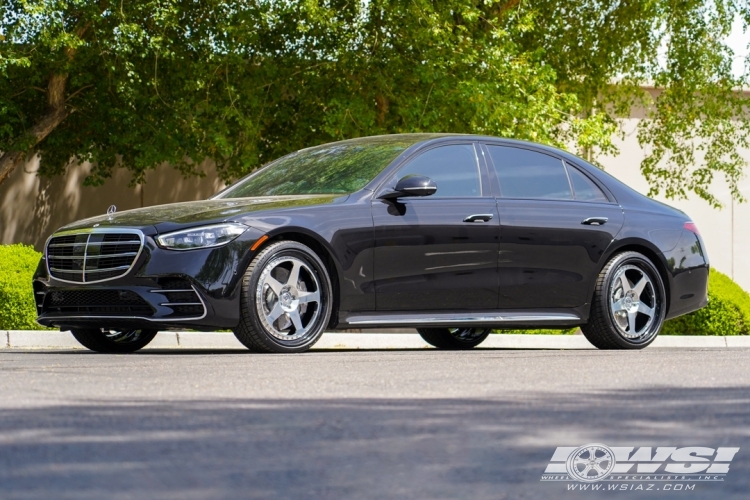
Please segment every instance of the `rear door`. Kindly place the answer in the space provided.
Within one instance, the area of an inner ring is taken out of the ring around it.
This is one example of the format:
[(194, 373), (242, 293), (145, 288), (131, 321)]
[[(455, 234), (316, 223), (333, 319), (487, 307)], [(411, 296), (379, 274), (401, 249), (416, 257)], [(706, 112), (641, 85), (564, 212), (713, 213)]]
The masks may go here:
[(591, 300), (590, 291), (601, 267), (603, 254), (623, 225), (623, 213), (618, 204), (605, 193), (595, 180), (561, 158), (530, 148), (487, 143), (486, 147), (490, 170), (497, 192), (497, 205), (500, 218), (500, 233), (498, 266), (499, 284), (499, 305), (500, 309), (564, 308), (581, 306)]
[[(478, 160), (479, 144), (466, 142), (436, 146), (411, 159), (388, 180), (372, 201), (375, 242), (375, 269), (377, 310), (384, 311), (490, 310), (497, 308), (497, 270), (498, 220), (496, 204), (489, 187), (488, 172), (484, 163)], [(378, 200), (377, 195), (393, 189), (397, 180), (409, 174), (429, 176), (437, 185), (437, 192), (431, 196), (401, 198), (397, 200)]]

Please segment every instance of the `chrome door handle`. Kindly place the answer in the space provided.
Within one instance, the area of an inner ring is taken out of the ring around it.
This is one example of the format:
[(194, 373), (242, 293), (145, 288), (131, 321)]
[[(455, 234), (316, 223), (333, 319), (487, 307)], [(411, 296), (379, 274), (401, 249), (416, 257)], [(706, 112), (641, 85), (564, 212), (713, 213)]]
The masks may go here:
[(493, 218), (493, 214), (475, 214), (467, 216), (464, 220), (463, 218), (463, 222), (485, 222), (489, 221)]
[(608, 221), (608, 217), (591, 217), (584, 219), (581, 223), (581, 224), (588, 225), (603, 225)]

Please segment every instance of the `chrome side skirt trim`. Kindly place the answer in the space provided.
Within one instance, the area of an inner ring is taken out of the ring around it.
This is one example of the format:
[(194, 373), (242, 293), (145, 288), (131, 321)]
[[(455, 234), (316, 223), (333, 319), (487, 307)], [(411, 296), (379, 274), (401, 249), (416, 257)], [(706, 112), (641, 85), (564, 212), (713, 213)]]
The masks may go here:
[(580, 321), (580, 317), (574, 314), (566, 313), (543, 313), (510, 312), (506, 313), (451, 314), (413, 314), (409, 315), (399, 314), (389, 314), (362, 316), (350, 316), (345, 322), (350, 325), (406, 324), (422, 324), (435, 323), (448, 324), (499, 323), (547, 322)]

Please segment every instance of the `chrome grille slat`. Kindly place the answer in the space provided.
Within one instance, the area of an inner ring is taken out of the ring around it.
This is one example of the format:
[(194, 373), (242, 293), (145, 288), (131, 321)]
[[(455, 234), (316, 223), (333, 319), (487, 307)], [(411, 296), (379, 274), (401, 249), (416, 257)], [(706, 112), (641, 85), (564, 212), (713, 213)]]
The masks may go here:
[(92, 228), (88, 229), (67, 231), (55, 234), (48, 240), (45, 251), (48, 270), (51, 276), (61, 281), (72, 283), (95, 283), (115, 279), (123, 276), (131, 270), (143, 249), (145, 237), (141, 231), (133, 229), (107, 228)]
[[(96, 246), (117, 245), (136, 244), (140, 244), (136, 241), (104, 241), (102, 242), (92, 242), (87, 245), (90, 246)], [(65, 243), (51, 244), (48, 246), (52, 248), (61, 247), (87, 246), (86, 241), (81, 243)]]
[(117, 270), (121, 270), (130, 269), (131, 265), (126, 265), (128, 266), (119, 266), (110, 268), (98, 269), (87, 269), (84, 271), (88, 274), (97, 273), (108, 272)]
[[(98, 259), (119, 257), (130, 256), (134, 256), (138, 254), (138, 252), (126, 252), (128, 253), (109, 254), (87, 255), (87, 260), (94, 259)], [(49, 259), (81, 259), (81, 256), (50, 256)]]
[(128, 269), (132, 266), (117, 266), (117, 267), (98, 269), (77, 270), (71, 269), (62, 269), (50, 267), (51, 272), (52, 271), (66, 273), (79, 273), (83, 274), (84, 272), (89, 274), (94, 273), (109, 272), (111, 271)]

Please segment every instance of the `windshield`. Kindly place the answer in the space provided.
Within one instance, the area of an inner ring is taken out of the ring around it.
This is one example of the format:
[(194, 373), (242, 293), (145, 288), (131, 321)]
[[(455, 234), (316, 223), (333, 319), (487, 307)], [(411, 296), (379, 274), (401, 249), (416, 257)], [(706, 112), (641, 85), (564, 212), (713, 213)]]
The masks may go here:
[(361, 189), (384, 169), (408, 147), (431, 136), (420, 134), (401, 135), (370, 137), (327, 144), (295, 152), (279, 159), (246, 178), (241, 180), (221, 194), (216, 198), (233, 198), (284, 195), (321, 194), (349, 194)]

